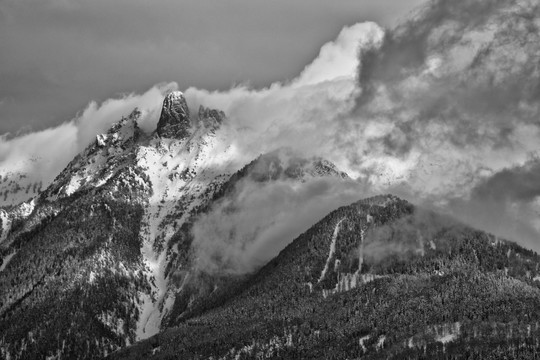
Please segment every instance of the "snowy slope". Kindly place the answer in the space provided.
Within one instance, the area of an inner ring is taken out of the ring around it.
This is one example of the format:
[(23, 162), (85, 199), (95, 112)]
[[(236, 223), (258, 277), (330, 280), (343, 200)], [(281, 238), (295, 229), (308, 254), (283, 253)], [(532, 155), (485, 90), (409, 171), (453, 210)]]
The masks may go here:
[(108, 132), (97, 136), (95, 142), (89, 146), (70, 163), (46, 190), (43, 196), (48, 201), (54, 201), (58, 199), (67, 197), (79, 191), (86, 189), (98, 188), (103, 185), (116, 174), (120, 172), (126, 167), (133, 163), (133, 154), (141, 134), (136, 122), (140, 113), (135, 110), (129, 117), (125, 118), (114, 124)]
[(151, 195), (145, 208), (144, 225), (141, 230), (141, 237), (143, 241), (142, 254), (152, 289), (152, 294), (141, 294), (141, 315), (137, 328), (137, 338), (146, 338), (158, 332), (163, 318), (170, 310), (174, 300), (169, 288), (165, 272), (171, 253), (178, 250), (167, 245), (174, 234), (188, 219), (195, 208), (206, 205), (220, 185), (241, 166), (236, 161), (235, 148), (227, 142), (231, 135), (226, 128), (219, 128), (217, 124), (200, 119), (191, 136), (183, 139), (168, 139), (155, 136), (145, 145), (139, 147), (137, 154), (137, 165), (148, 176), (151, 187)]

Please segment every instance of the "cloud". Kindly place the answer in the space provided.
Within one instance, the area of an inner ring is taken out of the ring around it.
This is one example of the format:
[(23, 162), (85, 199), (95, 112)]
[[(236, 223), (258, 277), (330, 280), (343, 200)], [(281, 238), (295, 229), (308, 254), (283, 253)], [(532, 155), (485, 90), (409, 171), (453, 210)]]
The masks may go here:
[(193, 229), (195, 257), (197, 269), (209, 273), (243, 274), (254, 271), (277, 255), (290, 242), (330, 212), (340, 206), (347, 205), (368, 195), (367, 188), (357, 182), (333, 177), (311, 178), (304, 182), (282, 178), (268, 182), (261, 182), (245, 179), (237, 184), (233, 193), (214, 206), (208, 214), (203, 214), (195, 223)]
[[(537, 220), (539, 207), (535, 192), (536, 168), (529, 160), (538, 155), (540, 103), (540, 70), (537, 65), (540, 58), (540, 5), (532, 1), (468, 0), (464, 1), (434, 0), (420, 10), (413, 17), (385, 34), (371, 24), (363, 24), (343, 32), (337, 40), (323, 47), (320, 56), (290, 83), (275, 84), (260, 92), (241, 87), (227, 92), (211, 92), (189, 89), (187, 95), (192, 103), (203, 103), (222, 108), (230, 115), (231, 124), (244, 134), (236, 143), (244, 153), (264, 152), (278, 146), (290, 146), (304, 154), (320, 155), (334, 162), (363, 184), (370, 184), (367, 192), (396, 193), (413, 202), (451, 215), (469, 224), (515, 241), (539, 251), (540, 227)], [(357, 40), (357, 73), (354, 85), (349, 77), (332, 72), (335, 63), (348, 70), (353, 62), (346, 47), (348, 37)], [(242, 218), (229, 218), (226, 226), (235, 226)], [(259, 234), (244, 235), (256, 243), (261, 242)], [(267, 238), (265, 243), (269, 247), (276, 239)], [(243, 250), (247, 241), (240, 241), (239, 245)], [(293, 232), (286, 235), (292, 240)]]
[(319, 54), (302, 72), (299, 76), (286, 83), (277, 82), (264, 89), (252, 89), (246, 86), (239, 86), (227, 91), (210, 91), (194, 88), (186, 89), (185, 95), (190, 107), (196, 108), (201, 104), (207, 107), (222, 109), (227, 115), (229, 119), (227, 126), (234, 128), (241, 136), (232, 140), (246, 157), (246, 162), (261, 153), (265, 153), (281, 147), (289, 147), (308, 156), (324, 156), (346, 170), (351, 170), (343, 161), (342, 148), (340, 144), (341, 120), (353, 110), (355, 97), (360, 90), (355, 83), (359, 49), (379, 46), (385, 31), (375, 23), (362, 23), (343, 28), (337, 39), (324, 45)]
[(540, 162), (538, 158), (532, 158), (524, 164), (503, 169), (491, 175), (481, 179), (471, 191), (471, 196), (466, 199), (452, 199), (449, 203), (449, 208), (461, 218), (502, 237), (516, 241), (523, 245), (540, 253)]
[[(224, 125), (233, 128), (237, 136), (230, 140), (244, 157), (243, 162), (247, 163), (259, 155), (285, 147), (300, 157), (308, 158), (319, 156), (338, 162), (343, 158), (334, 140), (340, 127), (339, 121), (353, 109), (355, 96), (359, 90), (356, 85), (357, 54), (360, 48), (378, 46), (385, 32), (375, 23), (363, 23), (342, 29), (337, 39), (324, 45), (319, 54), (302, 72), (299, 76), (287, 83), (275, 83), (267, 88), (258, 90), (243, 86), (220, 92), (211, 92), (194, 88), (187, 89), (184, 93), (191, 108), (201, 105), (224, 110), (229, 119)], [(220, 202), (195, 222), (193, 230), (196, 265), (199, 270), (212, 273), (240, 273), (251, 272), (272, 258), (296, 237), (336, 207), (350, 203), (368, 195), (365, 184), (357, 181), (334, 178), (310, 179), (304, 182), (282, 178), (269, 182), (254, 181), (249, 177), (236, 184), (234, 193)]]
[(366, 232), (360, 251), (362, 255), (363, 264), (370, 266), (377, 266), (385, 259), (390, 258), (404, 260), (419, 255), (424, 255), (427, 248), (431, 246), (430, 241), (436, 239), (437, 234), (441, 235), (441, 231), (451, 229), (459, 231), (463, 229), (463, 225), (453, 219), (422, 208), (416, 208), (414, 212), (399, 219), (391, 223), (384, 224), (380, 226), (369, 228)]
[(164, 94), (177, 89), (178, 85), (175, 83), (165, 83), (154, 86), (141, 95), (133, 94), (129, 94), (117, 99), (110, 99), (100, 104), (93, 101), (87, 107), (74, 121), (77, 130), (79, 151), (86, 147), (89, 142), (98, 134), (105, 132), (109, 129), (112, 124), (131, 112), (137, 106), (142, 113), (139, 121), (139, 125), (145, 132), (149, 133), (155, 130), (161, 109)]
[[(533, 16), (522, 15), (538, 13), (538, 5), (532, 2), (474, 1), (455, 2), (444, 0), (433, 1), (412, 19), (386, 35), (382, 47), (377, 51), (364, 54), (359, 72), (360, 85), (364, 90), (358, 98), (354, 116), (358, 121), (349, 125), (359, 131), (374, 128), (380, 130), (368, 138), (376, 151), (397, 158), (407, 159), (410, 154), (420, 153), (419, 162), (435, 149), (435, 154), (442, 145), (448, 156), (476, 162), (473, 156), (486, 155), (483, 159), (488, 162), (494, 161), (491, 151), (520, 153), (521, 163), (527, 153), (533, 150), (532, 143), (527, 143), (526, 129), (535, 133), (540, 106), (538, 94), (540, 75), (537, 64), (540, 53), (540, 38), (536, 30), (539, 21)], [(479, 164), (472, 164), (475, 169)]]
[(538, 210), (535, 185), (536, 159), (538, 155), (540, 104), (539, 90), (540, 74), (538, 63), (540, 58), (539, 5), (533, 1), (462, 1), (434, 0), (418, 11), (415, 16), (386, 34), (380, 48), (372, 48), (360, 54), (358, 85), (362, 90), (357, 97), (354, 109), (343, 124), (343, 133), (350, 134), (343, 145), (351, 166), (376, 189), (397, 193), (416, 203), (449, 213), (465, 222), (513, 240), (540, 251), (540, 227), (537, 220)]
[(472, 192), (474, 198), (498, 201), (515, 201), (527, 203), (533, 201), (540, 196), (540, 160), (536, 158), (529, 161), (523, 165), (510, 168), (506, 168), (498, 172), (476, 185)]
[[(245, 164), (260, 154), (291, 145), (311, 156), (324, 153), (324, 148), (318, 145), (325, 137), (320, 130), (322, 125), (330, 130), (335, 127), (335, 120), (342, 114), (348, 113), (353, 105), (356, 88), (354, 79), (356, 70), (358, 41), (364, 46), (370, 46), (382, 38), (382, 29), (374, 23), (366, 23), (343, 28), (336, 40), (323, 46), (318, 57), (304, 69), (300, 76), (286, 83), (275, 83), (264, 89), (256, 90), (243, 85), (224, 92), (212, 92), (191, 88), (185, 92), (191, 109), (197, 109), (199, 104), (224, 110), (230, 119), (225, 126), (232, 127), (239, 136), (230, 140), (239, 150), (238, 164)], [(179, 87), (176, 83), (156, 85), (142, 94), (128, 94), (99, 103), (95, 101), (90, 102), (85, 109), (72, 120), (59, 126), (13, 138), (4, 135), (0, 140), (0, 165), (4, 172), (21, 171), (37, 182), (43, 181), (44, 186), (52, 180), (76, 154), (86, 147), (97, 134), (105, 132), (111, 124), (138, 107), (143, 113), (139, 124), (144, 131), (154, 131), (164, 93)], [(321, 147), (319, 152), (312, 151), (316, 147)], [(71, 8), (64, 11), (76, 11)], [(51, 142), (59, 145), (47, 145)], [(27, 161), (32, 159), (40, 161)]]
[(231, 85), (249, 81), (252, 86), (262, 87), (276, 81), (290, 79), (297, 75), (305, 64), (315, 56), (321, 45), (332, 38), (346, 24), (369, 20), (390, 24), (422, 0), (382, 0), (375, 2), (364, 0), (341, 0), (337, 6), (324, 0), (270, 1), (230, 0), (226, 2), (191, 0), (176, 1), (166, 0), (155, 0), (151, 2), (124, 0), (109, 1), (103, 0), (86, 1), (82, 0), (1, 0), (0, 5), (0, 97), (11, 96), (14, 102), (0, 108), (0, 134), (8, 132), (17, 133), (19, 128), (30, 124), (34, 130), (42, 130), (70, 119), (92, 99), (101, 102), (125, 92), (142, 93), (155, 83), (177, 81), (182, 89), (192, 86), (211, 89), (228, 89)]

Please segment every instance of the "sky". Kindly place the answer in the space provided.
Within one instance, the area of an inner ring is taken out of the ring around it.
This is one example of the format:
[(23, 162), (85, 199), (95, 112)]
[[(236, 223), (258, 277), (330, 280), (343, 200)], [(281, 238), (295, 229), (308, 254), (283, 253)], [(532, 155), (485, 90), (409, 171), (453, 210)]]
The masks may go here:
[(0, 0), (0, 134), (17, 135), (48, 128), (73, 119), (84, 110), (91, 101), (101, 102), (130, 93), (143, 93), (156, 84), (176, 82), (180, 89), (195, 87), (211, 90), (225, 90), (236, 84), (248, 84), (257, 89), (275, 82), (292, 79), (316, 56), (321, 46), (334, 38), (344, 26), (368, 20), (387, 26), (393, 26), (423, 0), (343, 0), (331, 2), (320, 0), (271, 1), (253, 0), (204, 1), (198, 0), (158, 0), (154, 1), (130, 0)]

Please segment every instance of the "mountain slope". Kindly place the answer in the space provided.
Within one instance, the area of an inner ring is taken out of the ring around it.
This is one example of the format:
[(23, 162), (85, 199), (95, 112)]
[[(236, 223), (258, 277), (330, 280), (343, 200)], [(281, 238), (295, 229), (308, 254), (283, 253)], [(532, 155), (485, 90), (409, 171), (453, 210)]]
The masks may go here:
[[(29, 202), (0, 211), (0, 334), (0, 352), (4, 358), (21, 359), (48, 357), (81, 359), (100, 358), (117, 349), (158, 333), (164, 321), (170, 322), (172, 311), (181, 313), (188, 309), (179, 305), (185, 297), (196, 303), (208, 295), (205, 291), (192, 292), (193, 287), (204, 284), (188, 281), (189, 287), (182, 287), (175, 281), (178, 271), (198, 277), (188, 231), (197, 215), (206, 211), (236, 188), (236, 183), (247, 176), (258, 181), (270, 182), (285, 178), (300, 182), (309, 178), (329, 176), (344, 177), (332, 164), (322, 159), (292, 159), (282, 151), (262, 156), (236, 174), (242, 166), (229, 139), (234, 138), (229, 127), (221, 126), (225, 118), (224, 112), (201, 107), (196, 115), (191, 113), (181, 92), (173, 92), (166, 97), (157, 130), (148, 136), (139, 130), (137, 123), (140, 114), (137, 110), (117, 123), (105, 134), (101, 135), (70, 163), (43, 192)], [(223, 281), (208, 276), (207, 285)]]
[(197, 313), (155, 337), (114, 354), (111, 358), (200, 358), (204, 359), (267, 358), (343, 359), (348, 358), (498, 358), (505, 356), (512, 358), (530, 358), (538, 349), (540, 290), (538, 279), (540, 259), (537, 254), (479, 231), (467, 227), (439, 215), (417, 209), (409, 203), (391, 196), (368, 199), (334, 211), (299, 237), (273, 260), (226, 297), (222, 297), (213, 303), (213, 308)]
[[(113, 350), (159, 331), (161, 317), (167, 311), (163, 304), (167, 296), (167, 281), (163, 277), (163, 270), (170, 252), (166, 242), (173, 232), (177, 221), (182, 221), (183, 213), (212, 196), (210, 183), (219, 184), (215, 177), (228, 175), (209, 168), (207, 162), (223, 160), (209, 157), (205, 152), (223, 150), (215, 139), (223, 113), (201, 109), (199, 118), (185, 120), (181, 138), (163, 138), (158, 135), (145, 135), (138, 129), (137, 122), (140, 113), (136, 111), (116, 124), (105, 134), (101, 135), (70, 163), (45, 191), (32, 201), (2, 212), (2, 241), (0, 251), (3, 261), (0, 271), (0, 325), (2, 335), (0, 348), (4, 357), (19, 358), (33, 358), (47, 355), (72, 358), (98, 358)], [(166, 104), (184, 99), (182, 93), (173, 93)], [(228, 163), (221, 161), (223, 171)]]

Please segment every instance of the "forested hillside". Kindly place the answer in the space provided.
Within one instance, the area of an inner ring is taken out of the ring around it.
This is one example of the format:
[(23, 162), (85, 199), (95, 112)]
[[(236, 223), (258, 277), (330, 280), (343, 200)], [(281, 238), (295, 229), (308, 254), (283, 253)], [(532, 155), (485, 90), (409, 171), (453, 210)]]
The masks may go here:
[(540, 295), (539, 256), (531, 251), (460, 224), (448, 218), (423, 210), (393, 196), (382, 196), (361, 201), (334, 211), (298, 238), (262, 269), (239, 285), (220, 291), (198, 311), (194, 310), (173, 327), (154, 337), (112, 355), (111, 359), (176, 358), (224, 359), (287, 358), (323, 359), (386, 358), (404, 359), (430, 358), (533, 358), (538, 350)]

